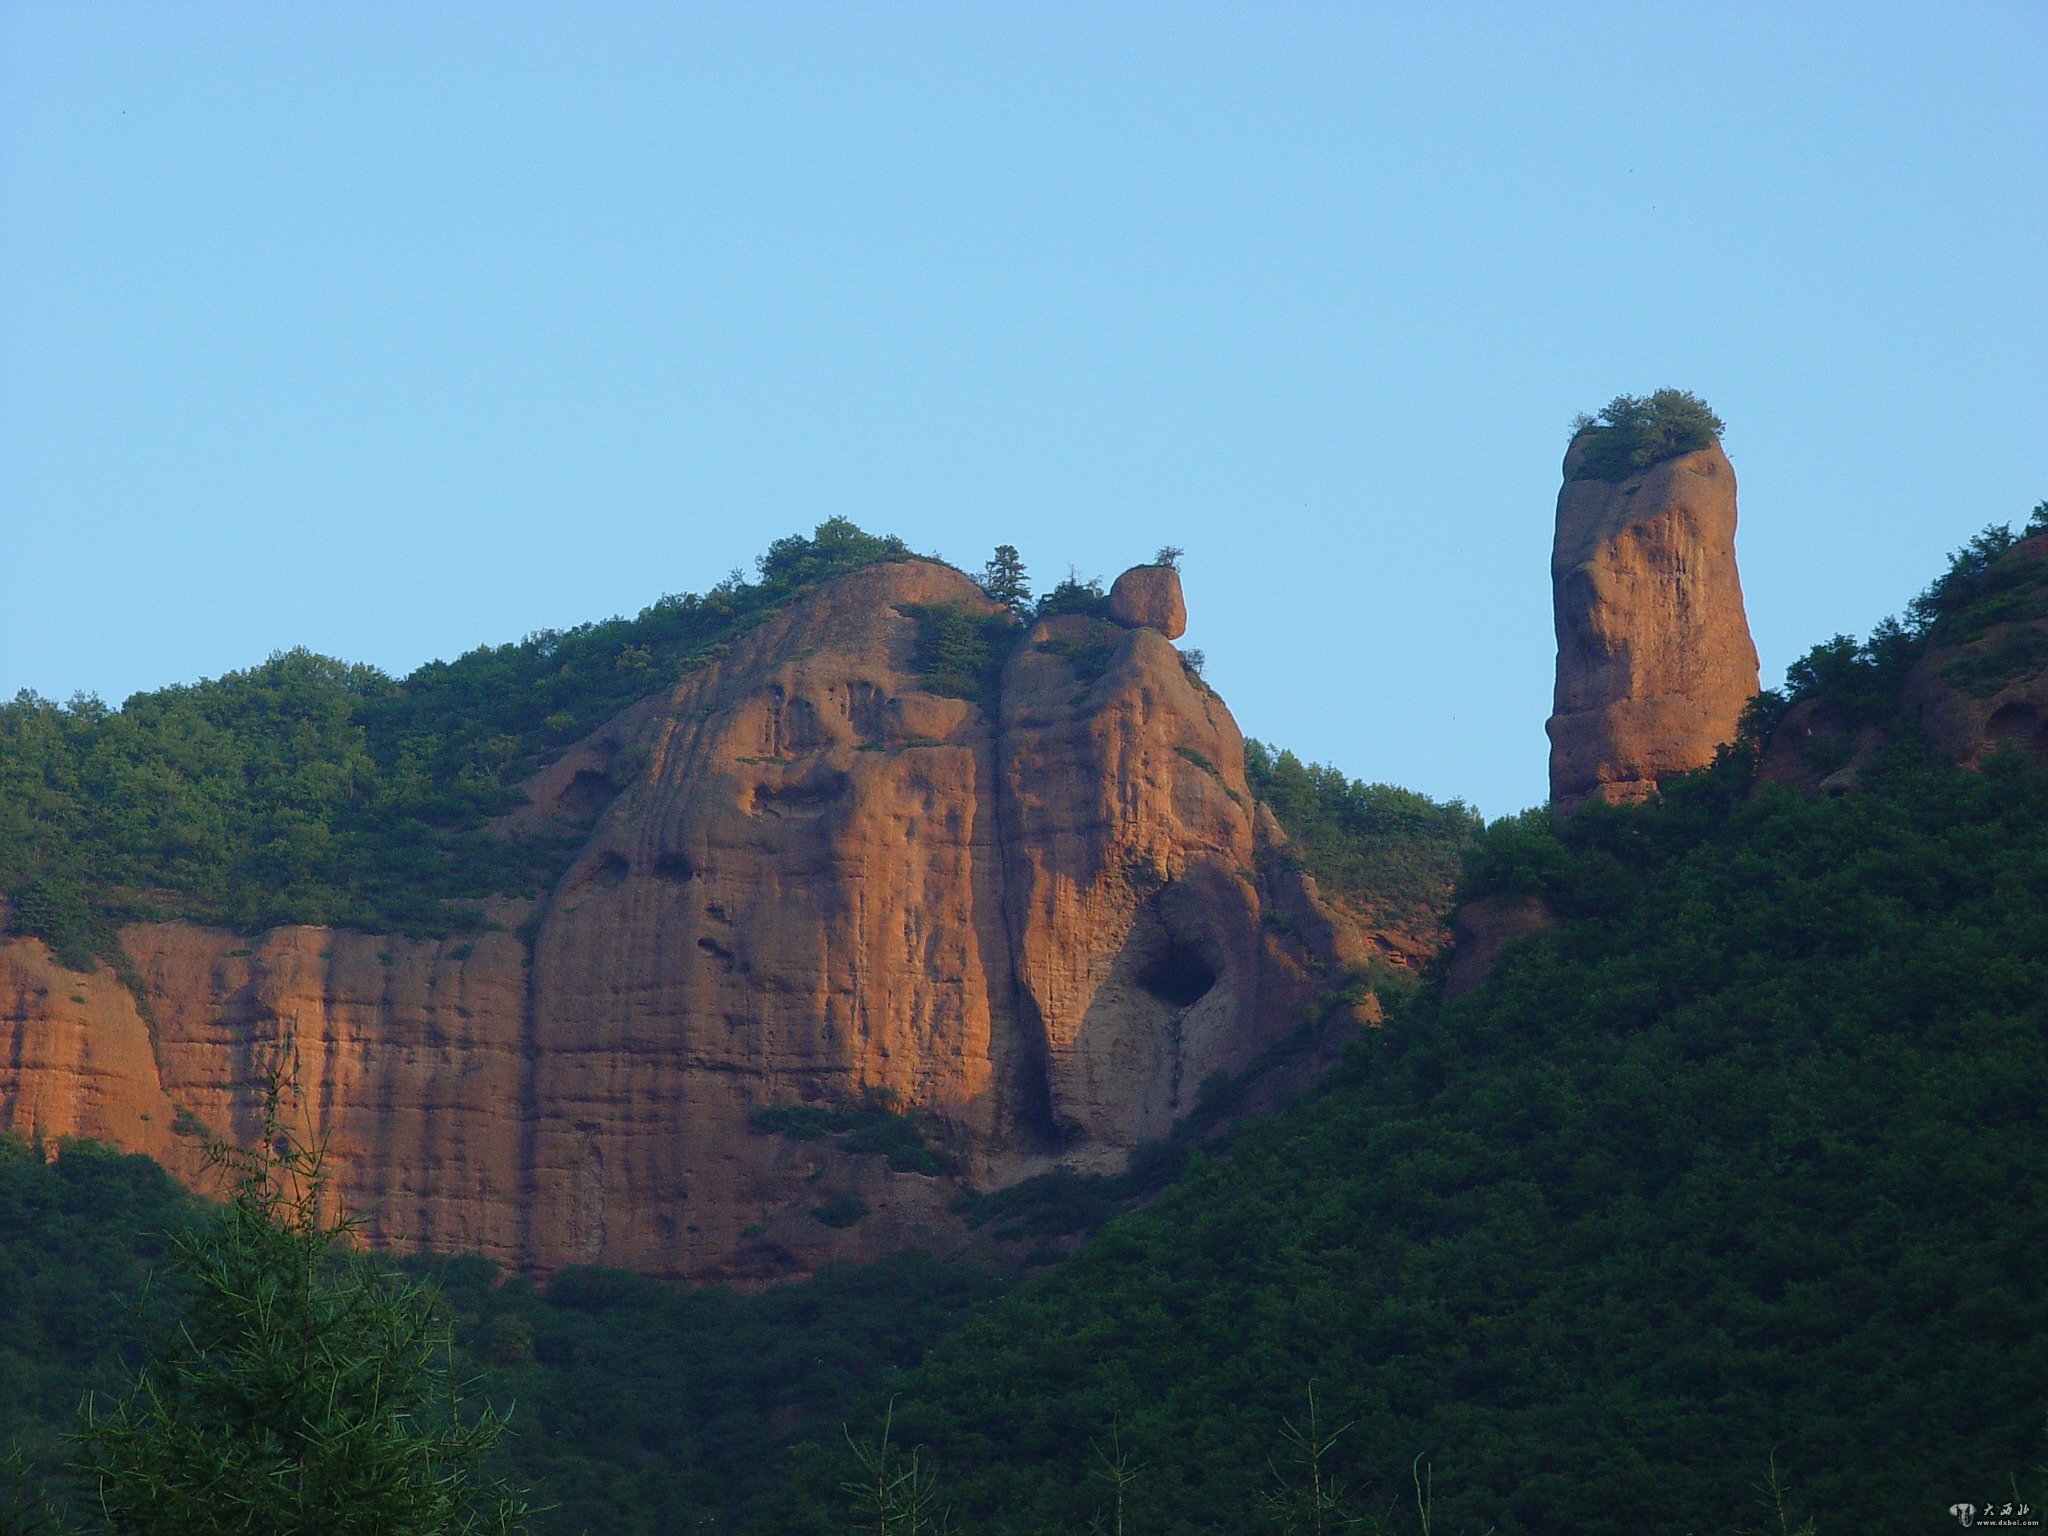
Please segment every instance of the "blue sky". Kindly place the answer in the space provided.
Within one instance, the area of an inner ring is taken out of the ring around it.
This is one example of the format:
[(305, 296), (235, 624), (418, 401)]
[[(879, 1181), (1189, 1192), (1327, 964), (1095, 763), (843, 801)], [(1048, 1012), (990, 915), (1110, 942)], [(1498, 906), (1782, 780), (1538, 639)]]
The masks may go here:
[(1185, 547), (1191, 635), (1245, 730), (1359, 774), (1508, 812), (1542, 798), (1551, 662), (1546, 553), (1566, 422), (1618, 393), (1690, 387), (1721, 411), (1742, 490), (1741, 566), (1768, 681), (1810, 643), (1894, 612), (1969, 533), (2048, 498), (2048, 9), (2038, 5), (574, 5), (5, 3), (0, 23), (0, 689), (106, 696), (216, 674), (296, 643), (392, 669), (704, 587), (781, 535), (839, 514), (974, 567), (998, 541), (1018, 544), (1038, 581), (1117, 572), (1167, 542)]

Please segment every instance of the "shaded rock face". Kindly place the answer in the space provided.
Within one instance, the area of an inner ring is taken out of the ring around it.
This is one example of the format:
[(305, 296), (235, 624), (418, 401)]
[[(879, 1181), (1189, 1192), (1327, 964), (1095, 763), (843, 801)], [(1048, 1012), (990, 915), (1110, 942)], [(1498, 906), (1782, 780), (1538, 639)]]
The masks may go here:
[(2007, 745), (2048, 765), (2048, 534), (2037, 534), (2014, 545), (1998, 562), (2007, 572), (2032, 578), (2012, 593), (2011, 617), (1991, 624), (1962, 642), (1932, 645), (1907, 676), (1900, 702), (1942, 754), (1958, 766), (1978, 767), (1988, 753)]
[[(290, 1042), (311, 1130), (330, 1139), (340, 1200), (365, 1215), (373, 1242), (481, 1252), (524, 1270), (600, 1262), (678, 1278), (760, 1281), (916, 1244), (944, 1248), (964, 1236), (951, 1206), (964, 1178), (988, 1188), (1058, 1165), (1111, 1169), (1189, 1109), (1206, 1078), (1239, 1069), (1300, 1023), (1303, 1006), (1362, 943), (1309, 889), (1283, 895), (1313, 921), (1267, 924), (1282, 864), (1254, 820), (1237, 729), (1223, 703), (1188, 672), (1161, 630), (1072, 615), (1038, 624), (1011, 655), (988, 706), (928, 691), (912, 667), (919, 604), (996, 611), (970, 580), (933, 562), (869, 567), (817, 591), (741, 638), (723, 658), (634, 706), (536, 777), (513, 827), (588, 828), (582, 852), (541, 907), (503, 903), (499, 931), (429, 942), (298, 927), (250, 938), (176, 923), (124, 931), (145, 1008), (112, 975), (62, 972), (35, 940), (0, 940), (0, 1123), (50, 1136), (89, 1135), (157, 1155), (183, 1177), (199, 1178), (204, 1133), (250, 1134), (257, 1077)], [(779, 1105), (853, 1106), (879, 1099), (913, 1113), (961, 1176), (892, 1170), (885, 1158), (755, 1130), (756, 1112)]]
[(1458, 909), (1453, 922), (1453, 947), (1445, 976), (1446, 991), (1454, 998), (1476, 988), (1494, 972), (1511, 944), (1555, 928), (1558, 919), (1548, 903), (1540, 895), (1495, 895), (1469, 902)]
[(1855, 788), (1864, 763), (1889, 739), (1874, 725), (1840, 719), (1820, 699), (1806, 698), (1795, 703), (1778, 723), (1764, 749), (1758, 767), (1758, 782), (1781, 784), (1803, 793), (1835, 793)]
[(1111, 619), (1126, 626), (1152, 628), (1169, 640), (1179, 639), (1186, 632), (1186, 614), (1178, 572), (1170, 566), (1150, 565), (1136, 567), (1123, 573), (1113, 584), (1107, 600), (1106, 612)]
[(1897, 723), (1912, 723), (1949, 763), (1973, 769), (1999, 748), (2013, 747), (2048, 766), (2048, 533), (2015, 543), (1992, 569), (2000, 578), (2000, 593), (1981, 617), (1966, 613), (1946, 622), (1907, 673), (1898, 696), (1898, 721), (1850, 718), (1839, 704), (1823, 696), (1802, 697), (1785, 712), (1764, 748), (1758, 778), (1805, 792), (1835, 793), (1855, 790), (1865, 765), (1892, 740)]
[(1551, 566), (1558, 651), (1554, 712), (1548, 723), (1552, 803), (1568, 810), (1592, 797), (1625, 802), (1653, 795), (1660, 779), (1708, 765), (1721, 745), (1733, 739), (1743, 708), (1758, 689), (1758, 662), (1746, 620), (1735, 559), (1736, 487), (1733, 469), (1718, 445), (1665, 461), (1620, 482), (1572, 479), (1583, 439), (1567, 454)]

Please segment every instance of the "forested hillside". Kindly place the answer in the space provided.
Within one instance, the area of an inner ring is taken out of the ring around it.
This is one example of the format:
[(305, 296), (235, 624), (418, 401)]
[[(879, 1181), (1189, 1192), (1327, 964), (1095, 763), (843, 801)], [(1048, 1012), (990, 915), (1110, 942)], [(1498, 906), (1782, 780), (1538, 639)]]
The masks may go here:
[[(1922, 1528), (1967, 1491), (2034, 1487), (2048, 1405), (2048, 1286), (2036, 1254), (2048, 1193), (2048, 775), (2013, 754), (1972, 775), (1898, 753), (1858, 795), (1818, 800), (1750, 788), (1742, 759), (1641, 808), (1594, 807), (1560, 825), (1542, 812), (1496, 827), (1475, 870), (1475, 893), (1509, 884), (1550, 895), (1566, 920), (1462, 1000), (1427, 993), (1358, 1046), (1312, 1104), (1247, 1130), (1148, 1210), (1113, 1223), (1067, 1267), (1027, 1285), (893, 1386), (896, 1438), (925, 1447), (964, 1530), (1012, 1534), (1084, 1529), (1109, 1506), (1096, 1449), (1115, 1441), (1147, 1469), (1130, 1490), (1127, 1530), (1191, 1535), (1254, 1530), (1285, 1420), (1300, 1422), (1313, 1384), (1329, 1424), (1356, 1421), (1328, 1457), (1360, 1514), (1393, 1506), (1397, 1529), (1413, 1528), (1413, 1458), (1434, 1467), (1435, 1530), (1549, 1532), (1731, 1531), (1758, 1523), (1753, 1490), (1774, 1462), (1823, 1533)], [(831, 1530), (835, 1458), (822, 1446), (778, 1532)]]
[[(1908, 1529), (1934, 1525), (1959, 1498), (1984, 1503), (2038, 1493), (2048, 1450), (2048, 1284), (2033, 1256), (2048, 1186), (2048, 771), (2011, 746), (1967, 772), (1946, 765), (1899, 703), (1908, 671), (1931, 648), (2045, 614), (2039, 564), (1993, 527), (1869, 643), (1836, 637), (1752, 708), (1744, 741), (1649, 804), (1532, 811), (1495, 823), (1467, 859), (1461, 899), (1534, 901), (1554, 922), (1464, 997), (1427, 987), (1355, 1047), (1313, 1100), (1195, 1158), (1156, 1206), (1112, 1223), (1068, 1266), (1027, 1284), (890, 1386), (887, 1425), (898, 1447), (915, 1448), (964, 1529), (1020, 1535), (1107, 1522), (1178, 1536), (1286, 1526), (1310, 1479), (1352, 1516), (1402, 1529), (1574, 1532)], [(1864, 727), (1854, 792), (1808, 796), (1756, 778), (1771, 730), (1799, 704)], [(827, 1531), (846, 1457), (821, 1443), (798, 1456), (776, 1532)], [(1312, 1470), (1301, 1462), (1311, 1390), (1327, 1446)], [(2019, 629), (1995, 653), (2007, 682), (2030, 635)]]
[[(494, 1467), (536, 1490), (539, 1532), (666, 1533), (678, 1508), (694, 1510), (711, 1529), (737, 1529), (773, 1507), (785, 1488), (787, 1447), (808, 1435), (829, 1441), (887, 1377), (1009, 1287), (1006, 1275), (913, 1253), (860, 1269), (843, 1267), (756, 1296), (664, 1284), (616, 1271), (573, 1269), (544, 1284), (507, 1278), (486, 1261), (461, 1257), (408, 1260), (407, 1269), (436, 1278), (478, 1390), (511, 1416)], [(143, 1323), (134, 1310), (167, 1233), (203, 1210), (149, 1161), (79, 1145), (48, 1166), (19, 1144), (0, 1144), (0, 1445), (26, 1445), (45, 1474), (54, 1474), (66, 1455), (62, 1439), (85, 1388), (116, 1389), (134, 1358)], [(1470, 812), (1255, 749), (1256, 783), (1272, 800), (1306, 864), (1345, 889), (1387, 889), (1410, 901), (1438, 899), (1474, 827)], [(1162, 1149), (1132, 1178), (1063, 1176), (984, 1201), (976, 1217), (987, 1231), (1014, 1234), (996, 1250), (1015, 1259), (1052, 1256), (1043, 1238), (1086, 1231), (1157, 1192), (1179, 1167), (1191, 1141)]]
[[(437, 1284), (460, 1347), (456, 1375), (510, 1416), (492, 1468), (537, 1491), (537, 1531), (660, 1536), (686, 1509), (725, 1529), (780, 1489), (782, 1446), (802, 1431), (826, 1432), (856, 1409), (888, 1371), (915, 1363), (926, 1345), (1001, 1288), (987, 1272), (912, 1253), (861, 1269), (841, 1268), (758, 1295), (664, 1284), (617, 1271), (570, 1269), (546, 1285), (506, 1279), (487, 1260), (425, 1256), (404, 1268)], [(152, 1161), (77, 1142), (48, 1164), (38, 1150), (0, 1135), (0, 1458), (18, 1450), (32, 1473), (28, 1485), (66, 1502), (77, 1486), (66, 1472), (79, 1406), (89, 1391), (108, 1404), (124, 1394), (147, 1334), (169, 1321), (149, 1282), (173, 1233), (209, 1216), (210, 1204), (186, 1194)], [(11, 1534), (6, 1471), (0, 1467), (0, 1531)]]
[(138, 1309), (152, 1270), (165, 1254), (165, 1237), (193, 1217), (194, 1203), (157, 1164), (146, 1157), (120, 1154), (78, 1143), (47, 1165), (41, 1151), (0, 1134), (0, 1452), (16, 1444), (47, 1460), (56, 1457), (55, 1431), (69, 1420), (85, 1390), (119, 1388), (144, 1324)]
[[(494, 1398), (517, 1403), (511, 1464), (565, 1506), (544, 1529), (660, 1530), (679, 1500), (713, 1522), (779, 1532), (838, 1530), (846, 1452), (835, 1425), (894, 1403), (897, 1444), (922, 1445), (965, 1532), (1080, 1531), (1108, 1505), (1095, 1446), (1117, 1445), (1144, 1466), (1128, 1490), (1127, 1530), (1184, 1533), (1253, 1530), (1313, 1383), (1328, 1425), (1356, 1420), (1328, 1456), (1354, 1507), (1413, 1527), (1412, 1462), (1429, 1458), (1437, 1531), (1732, 1531), (1756, 1524), (1755, 1486), (1774, 1463), (1823, 1533), (1909, 1528), (1969, 1490), (2028, 1488), (2043, 1457), (2044, 1284), (2035, 1253), (2047, 1194), (2048, 776), (2011, 753), (1975, 774), (1933, 766), (1900, 749), (1856, 796), (1751, 794), (1739, 759), (1650, 805), (1496, 824), (1473, 871), (1474, 889), (1540, 890), (1564, 918), (1467, 998), (1425, 993), (1357, 1048), (1315, 1099), (1200, 1155), (1155, 1206), (1112, 1222), (1073, 1261), (981, 1311), (984, 1283), (914, 1259), (749, 1300), (573, 1271), (542, 1293), (457, 1266), (447, 1288)], [(152, 1249), (132, 1236), (175, 1218), (176, 1198), (135, 1160), (72, 1156), (50, 1168), (10, 1163), (9, 1295), (11, 1396), (47, 1423), (129, 1332), (121, 1312)], [(962, 1318), (920, 1366), (887, 1378)], [(778, 1443), (813, 1436), (786, 1464)]]
[(1483, 819), (1461, 801), (1439, 802), (1415, 791), (1351, 779), (1335, 767), (1303, 762), (1290, 751), (1253, 740), (1246, 743), (1246, 778), (1257, 799), (1271, 808), (1289, 837), (1288, 851), (1328, 894), (1374, 921), (1418, 935), (1432, 932), (1448, 909), (1464, 855), (1483, 827)]
[[(1020, 1230), (1098, 1228), (1071, 1260), (1019, 1282), (914, 1255), (748, 1297), (575, 1269), (538, 1288), (471, 1260), (435, 1261), (467, 1360), (514, 1419), (503, 1466), (535, 1486), (545, 1532), (720, 1529), (803, 1536), (848, 1529), (858, 1446), (916, 1460), (931, 1506), (972, 1536), (1115, 1530), (1171, 1536), (1314, 1529), (1308, 1507), (1401, 1532), (1587, 1533), (1937, 1530), (1950, 1503), (2040, 1498), (2048, 1445), (2048, 1284), (2037, 1254), (2048, 1208), (2048, 770), (2007, 747), (1970, 772), (1946, 766), (1896, 705), (1900, 678), (1929, 645), (2042, 602), (2037, 573), (1998, 566), (2011, 538), (1986, 535), (1894, 627), (1818, 648), (1753, 712), (1746, 742), (1650, 802), (1496, 821), (1464, 858), (1462, 899), (1533, 898), (1555, 921), (1461, 997), (1434, 981), (1396, 1005), (1302, 1104), (1210, 1142), (1177, 1141), (1126, 1180), (1077, 1181), (989, 1207)], [(0, 1156), (0, 1426), (48, 1460), (77, 1391), (116, 1379), (137, 1327), (129, 1310), (164, 1231), (193, 1210), (146, 1161), (75, 1149), (51, 1167), (17, 1148)], [(1464, 835), (1461, 813), (1259, 752), (1253, 777), (1319, 878), (1404, 875), (1421, 900)], [(1807, 794), (1755, 778), (1772, 723), (1807, 699), (1882, 729), (1849, 793)]]

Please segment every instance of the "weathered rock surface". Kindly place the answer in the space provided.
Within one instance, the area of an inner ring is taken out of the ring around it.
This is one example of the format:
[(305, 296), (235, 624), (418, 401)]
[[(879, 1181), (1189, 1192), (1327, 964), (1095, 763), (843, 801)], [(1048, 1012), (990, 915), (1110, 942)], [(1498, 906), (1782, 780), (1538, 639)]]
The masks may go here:
[(1661, 779), (1706, 766), (1720, 746), (1733, 739), (1742, 710), (1758, 688), (1758, 662), (1746, 621), (1735, 557), (1736, 477), (1719, 445), (1664, 461), (1620, 482), (1574, 478), (1583, 438), (1567, 454), (1551, 565), (1558, 651), (1554, 712), (1548, 723), (1552, 803), (1568, 810), (1591, 798), (1630, 802), (1652, 795)]
[[(2048, 534), (2038, 534), (2015, 543), (1992, 568), (1998, 591), (1984, 607), (1945, 619), (1907, 675), (1897, 698), (1901, 718), (1917, 726), (1940, 754), (1957, 767), (1976, 768), (1998, 747), (2014, 746), (2048, 765)], [(1865, 764), (1891, 741), (1896, 722), (1851, 718), (1826, 697), (1808, 696), (1795, 702), (1776, 726), (1762, 756), (1758, 778), (1806, 792), (1854, 791)]]
[(1043, 1052), (1048, 1135), (1087, 1166), (1105, 1166), (1134, 1144), (1164, 1134), (1209, 1076), (1244, 1066), (1254, 1037), (1245, 1020), (1278, 1018), (1304, 999), (1302, 971), (1262, 928), (1251, 798), (1243, 776), (1243, 739), (1221, 701), (1190, 674), (1162, 632), (1070, 615), (1038, 623), (1004, 672), (998, 768), (1019, 1018), (1025, 1038)]
[(1108, 596), (1106, 611), (1111, 620), (1126, 626), (1152, 628), (1169, 640), (1179, 639), (1186, 632), (1186, 614), (1178, 571), (1170, 566), (1149, 565), (1131, 568), (1116, 579)]
[(1557, 917), (1547, 902), (1539, 895), (1495, 895), (1468, 902), (1457, 910), (1453, 923), (1453, 946), (1445, 979), (1447, 992), (1454, 998), (1470, 991), (1492, 974), (1510, 945), (1556, 927)]
[(1889, 738), (1874, 724), (1843, 719), (1819, 698), (1804, 698), (1793, 704), (1776, 726), (1764, 748), (1758, 768), (1759, 782), (1782, 784), (1804, 793), (1834, 793), (1855, 789), (1863, 767)]
[(2038, 534), (2018, 542), (2000, 558), (1999, 567), (2019, 581), (2009, 591), (2001, 611), (2010, 615), (1955, 643), (1931, 645), (1906, 678), (1901, 702), (1944, 756), (1959, 766), (1976, 767), (1997, 747), (2011, 745), (2048, 764), (2048, 534)]
[[(122, 934), (148, 1010), (113, 975), (63, 972), (35, 940), (0, 940), (0, 1124), (49, 1136), (88, 1135), (154, 1154), (193, 1179), (205, 1130), (249, 1135), (256, 1077), (289, 1043), (312, 1131), (330, 1139), (341, 1201), (364, 1214), (374, 1242), (481, 1252), (524, 1270), (595, 1261), (673, 1277), (756, 1281), (960, 1236), (957, 1177), (892, 1171), (885, 1157), (756, 1131), (754, 1113), (778, 1105), (854, 1106), (878, 1097), (911, 1112), (981, 1188), (1058, 1165), (1110, 1168), (1189, 1109), (1206, 1078), (1239, 1069), (1301, 1022), (1301, 1008), (1363, 944), (1311, 888), (1278, 892), (1243, 777), (1241, 737), (1222, 702), (1187, 671), (1162, 628), (1071, 615), (1036, 626), (1007, 663), (992, 707), (930, 691), (912, 668), (918, 604), (995, 608), (964, 575), (930, 561), (873, 566), (820, 589), (739, 639), (723, 657), (628, 710), (535, 778), (517, 824), (589, 830), (581, 853), (519, 937), (527, 909), (506, 903), (494, 932), (430, 942), (300, 927), (249, 937), (175, 924), (138, 925)], [(1264, 915), (1283, 899), (1295, 913), (1286, 937)]]

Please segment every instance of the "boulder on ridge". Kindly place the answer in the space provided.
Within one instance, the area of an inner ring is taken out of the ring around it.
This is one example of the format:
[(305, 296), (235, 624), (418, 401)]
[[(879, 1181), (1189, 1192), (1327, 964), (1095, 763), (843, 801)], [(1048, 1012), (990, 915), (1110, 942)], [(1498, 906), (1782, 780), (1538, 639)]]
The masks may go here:
[(1179, 639), (1186, 632), (1186, 614), (1178, 571), (1170, 566), (1151, 564), (1131, 568), (1117, 578), (1109, 593), (1106, 610), (1109, 617), (1121, 625), (1158, 630), (1169, 640)]

